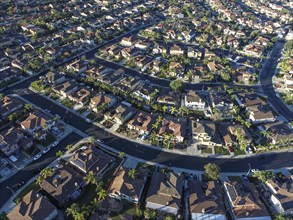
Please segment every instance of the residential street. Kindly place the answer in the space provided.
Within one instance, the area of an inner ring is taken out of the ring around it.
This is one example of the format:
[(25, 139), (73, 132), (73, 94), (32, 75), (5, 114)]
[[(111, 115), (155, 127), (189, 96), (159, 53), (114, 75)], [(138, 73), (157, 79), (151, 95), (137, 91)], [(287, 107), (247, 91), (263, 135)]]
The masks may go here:
[(269, 100), (269, 101), (280, 114), (286, 118), (289, 122), (293, 120), (293, 113), (284, 103), (280, 98), (276, 96), (276, 93), (273, 87), (272, 80), (273, 77), (278, 63), (277, 61), (281, 56), (281, 51), (284, 45), (284, 42), (278, 42), (273, 49), (260, 74), (260, 81), (263, 91), (267, 96)]

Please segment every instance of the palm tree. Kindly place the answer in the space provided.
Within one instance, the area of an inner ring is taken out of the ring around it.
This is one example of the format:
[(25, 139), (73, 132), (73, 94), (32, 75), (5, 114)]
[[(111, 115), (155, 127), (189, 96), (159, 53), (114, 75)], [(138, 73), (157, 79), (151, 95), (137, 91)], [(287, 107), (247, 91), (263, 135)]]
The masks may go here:
[(85, 180), (87, 184), (97, 184), (97, 178), (95, 174), (94, 175), (93, 171), (89, 171), (85, 177), (84, 176), (84, 180)]
[(46, 168), (42, 170), (41, 170), (40, 174), (43, 179), (47, 179), (46, 178), (51, 176), (53, 173), (54, 172), (52, 168)]
[(118, 156), (122, 158), (125, 157), (125, 153), (124, 152), (120, 152), (119, 151)]
[(278, 216), (277, 214), (274, 218), (274, 220), (286, 220), (289, 219), (284, 216), (285, 215), (280, 214)]
[(165, 114), (168, 109), (168, 106), (164, 105), (162, 108), (162, 109)]
[(24, 107), (25, 112), (29, 112), (33, 110), (33, 105), (31, 104), (25, 104)]
[(172, 106), (170, 110), (171, 114), (173, 114), (178, 110), (176, 108)]
[(36, 184), (39, 185), (40, 185), (43, 180), (42, 176), (38, 176), (36, 180)]
[(165, 217), (164, 220), (173, 220), (172, 216), (169, 216), (169, 215)]
[(66, 209), (66, 214), (67, 216), (71, 216), (73, 217), (77, 215), (79, 213), (80, 209), (78, 205), (79, 204), (73, 203), (71, 206)]
[(105, 200), (108, 194), (106, 190), (104, 189), (102, 189), (97, 193), (98, 197), (98, 201), (100, 201)]
[(92, 136), (88, 138), (88, 142), (91, 144), (94, 144), (95, 142), (95, 138)]
[(60, 150), (56, 152), (56, 156), (58, 157), (62, 157), (63, 156), (63, 152)]
[(131, 169), (129, 170), (127, 175), (128, 175), (129, 178), (134, 179), (135, 179), (135, 178), (137, 174), (137, 170), (133, 168), (134, 169)]

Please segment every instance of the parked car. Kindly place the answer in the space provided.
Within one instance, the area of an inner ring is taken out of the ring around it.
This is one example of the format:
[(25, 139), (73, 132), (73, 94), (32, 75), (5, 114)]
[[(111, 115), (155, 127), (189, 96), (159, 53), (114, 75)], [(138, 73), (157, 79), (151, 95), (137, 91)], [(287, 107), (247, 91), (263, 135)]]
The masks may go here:
[(91, 123), (91, 120), (89, 119), (84, 120), (88, 123)]
[(37, 153), (33, 159), (34, 161), (35, 159), (35, 161), (39, 159), (42, 155), (43, 154), (39, 153), (38, 154)]
[(54, 147), (59, 144), (59, 141), (55, 141), (52, 145), (52, 147)]
[(96, 139), (96, 143), (104, 143), (102, 140), (98, 139)]
[(51, 148), (49, 147), (47, 147), (43, 149), (43, 153), (47, 153)]

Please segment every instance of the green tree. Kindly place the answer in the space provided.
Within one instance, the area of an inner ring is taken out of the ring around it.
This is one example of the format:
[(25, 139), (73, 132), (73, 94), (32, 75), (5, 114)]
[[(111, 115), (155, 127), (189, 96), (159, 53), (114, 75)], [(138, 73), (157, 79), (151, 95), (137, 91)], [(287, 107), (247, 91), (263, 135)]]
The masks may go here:
[(98, 197), (98, 201), (102, 201), (105, 200), (108, 194), (106, 190), (104, 189), (102, 189), (97, 193)]
[(138, 217), (142, 217), (144, 214), (143, 210), (137, 207), (135, 211), (135, 216)]
[(73, 203), (71, 206), (66, 209), (66, 215), (69, 216), (75, 217), (79, 212), (80, 211), (80, 207), (77, 205), (79, 204)]
[(42, 170), (41, 170), (40, 174), (43, 179), (46, 179), (48, 177), (52, 176), (52, 175), (54, 172), (55, 171), (51, 168), (46, 168)]
[(63, 156), (63, 152), (60, 150), (59, 149), (56, 153), (57, 158), (58, 157), (62, 157)]
[(92, 136), (88, 138), (88, 142), (91, 144), (94, 144), (95, 142), (95, 138)]
[(124, 152), (120, 152), (119, 151), (118, 156), (122, 158), (125, 157), (125, 153)]
[(258, 179), (262, 182), (264, 183), (269, 179), (273, 177), (273, 175), (272, 171), (267, 171), (263, 170), (265, 171), (260, 171), (254, 172), (252, 176)]
[(163, 219), (166, 220), (173, 220), (173, 217), (168, 215)]
[(178, 91), (182, 92), (184, 88), (184, 84), (182, 80), (178, 79), (171, 81), (170, 86), (171, 89), (176, 92)]
[(204, 172), (206, 177), (211, 180), (219, 180), (220, 178), (220, 169), (218, 165), (213, 163), (209, 163), (204, 166)]
[(129, 170), (127, 175), (128, 175), (129, 178), (134, 179), (135, 179), (137, 174), (137, 170), (133, 168), (134, 169), (131, 169)]
[(67, 151), (71, 149), (73, 146), (74, 145), (70, 144), (66, 146), (66, 149)]
[(97, 184), (98, 181), (96, 175), (92, 172), (94, 171), (89, 171), (85, 177), (84, 176), (84, 180), (85, 180), (87, 184)]

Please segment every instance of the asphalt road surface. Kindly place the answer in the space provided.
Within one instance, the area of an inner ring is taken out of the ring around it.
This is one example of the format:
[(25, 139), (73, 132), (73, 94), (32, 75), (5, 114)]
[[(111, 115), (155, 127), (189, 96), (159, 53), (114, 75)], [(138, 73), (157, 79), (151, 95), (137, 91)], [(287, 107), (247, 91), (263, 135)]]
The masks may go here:
[(20, 170), (14, 175), (8, 179), (0, 183), (0, 193), (1, 191), (0, 207), (5, 204), (6, 201), (11, 197), (12, 193), (11, 189), (6, 188), (7, 186), (13, 190), (14, 191), (18, 190), (17, 189), (17, 184), (23, 181), (27, 182), (29, 180), (43, 169), (46, 167), (55, 160), (57, 159), (56, 154), (57, 150), (65, 150), (66, 146), (69, 144), (74, 144), (83, 138), (81, 136), (74, 132), (72, 132), (62, 139), (57, 146), (53, 147), (50, 151), (45, 154), (43, 154), (41, 158), (37, 160), (32, 162), (27, 166), (24, 168)]
[(274, 75), (278, 63), (277, 61), (281, 56), (281, 51), (284, 45), (284, 42), (278, 42), (274, 47), (269, 58), (268, 59), (260, 75), (260, 80), (261, 86), (264, 92), (267, 96), (270, 102), (280, 114), (286, 118), (289, 122), (293, 121), (293, 113), (283, 102), (280, 98), (276, 96), (276, 93), (273, 86), (272, 79)]
[(60, 115), (65, 122), (89, 135), (103, 140), (105, 144), (119, 151), (122, 151), (129, 155), (149, 161), (166, 165), (170, 163), (175, 167), (189, 169), (202, 170), (205, 164), (211, 162), (218, 164), (223, 172), (244, 172), (248, 170), (248, 163), (250, 163), (252, 168), (263, 169), (270, 169), (291, 166), (293, 166), (293, 152), (279, 153), (274, 153), (267, 155), (262, 159), (256, 157), (240, 158), (229, 158), (221, 159), (223, 158), (206, 157), (179, 155), (175, 153), (171, 153), (149, 148), (142, 144), (136, 143), (126, 139), (121, 138), (106, 131), (96, 126), (86, 122), (83, 118), (65, 109), (61, 106), (50, 101), (36, 93), (31, 93), (29, 94), (22, 94), (21, 96), (26, 99), (44, 109), (49, 109), (51, 113)]

